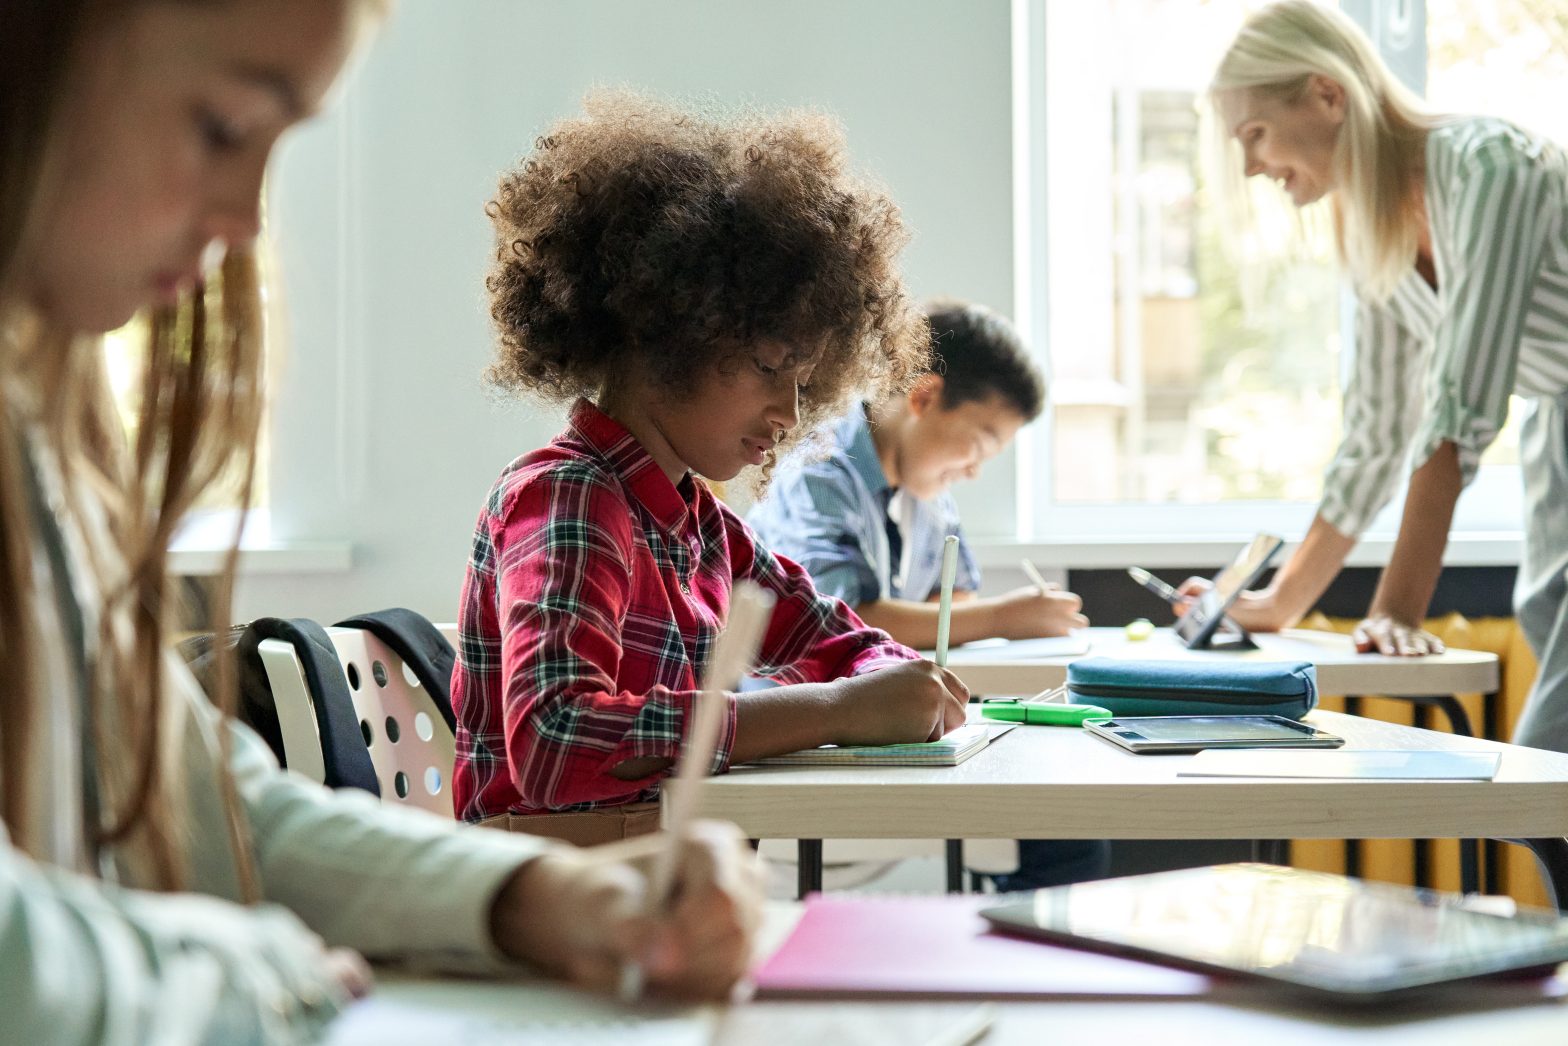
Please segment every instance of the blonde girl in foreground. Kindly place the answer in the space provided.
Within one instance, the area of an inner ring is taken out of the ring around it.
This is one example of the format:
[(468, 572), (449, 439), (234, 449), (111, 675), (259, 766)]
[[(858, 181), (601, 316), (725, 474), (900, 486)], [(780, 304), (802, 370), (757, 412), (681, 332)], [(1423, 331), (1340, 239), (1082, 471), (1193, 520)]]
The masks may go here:
[[(0, 9), (0, 775), (0, 1042), (289, 1042), (307, 1038), (369, 982), (362, 955), (471, 967), (523, 963), (587, 986), (606, 987), (625, 960), (640, 961), (655, 987), (682, 995), (723, 996), (745, 967), (756, 910), (756, 876), (734, 832), (708, 825), (684, 842), (679, 901), (664, 919), (635, 918), (643, 877), (633, 866), (524, 837), (473, 830), (378, 804), (367, 795), (334, 794), (280, 771), (256, 736), (216, 713), (166, 647), (173, 612), (166, 551), (171, 530), (202, 487), (221, 475), (249, 476), (260, 408), (258, 290), (250, 254), (266, 160), (278, 135), (317, 108), (348, 56), (381, 12), (368, 0), (8, 0)], [(97, 337), (146, 309), (150, 330), (133, 445), (128, 447), (106, 387)]]

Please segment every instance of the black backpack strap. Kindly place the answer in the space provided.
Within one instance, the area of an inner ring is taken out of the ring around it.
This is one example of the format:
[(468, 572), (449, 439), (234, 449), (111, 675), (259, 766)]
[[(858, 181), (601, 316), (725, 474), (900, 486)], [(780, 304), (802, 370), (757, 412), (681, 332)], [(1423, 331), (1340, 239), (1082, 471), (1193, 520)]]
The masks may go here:
[(451, 680), (456, 659), (454, 650), (443, 634), (426, 617), (403, 607), (359, 615), (336, 623), (340, 627), (359, 628), (370, 632), (394, 651), (413, 672), (436, 706), (448, 728), (455, 733), (456, 723), (450, 696)]
[(311, 697), (323, 755), (324, 783), (332, 788), (353, 787), (380, 796), (381, 792), (337, 652), (326, 632), (320, 625), (309, 619), (258, 618), (250, 623), (249, 630), (259, 639), (278, 639), (290, 644), (299, 658)]

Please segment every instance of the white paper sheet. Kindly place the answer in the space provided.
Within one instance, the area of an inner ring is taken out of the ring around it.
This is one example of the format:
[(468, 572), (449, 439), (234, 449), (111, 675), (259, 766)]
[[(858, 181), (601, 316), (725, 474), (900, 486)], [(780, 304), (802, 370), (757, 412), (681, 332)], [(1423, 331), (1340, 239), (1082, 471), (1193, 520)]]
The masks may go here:
[(1434, 750), (1408, 751), (1274, 750), (1206, 750), (1193, 754), (1188, 765), (1178, 771), (1178, 776), (1204, 776), (1339, 779), (1491, 780), (1499, 768), (1501, 755), (1495, 752), (1463, 752)]

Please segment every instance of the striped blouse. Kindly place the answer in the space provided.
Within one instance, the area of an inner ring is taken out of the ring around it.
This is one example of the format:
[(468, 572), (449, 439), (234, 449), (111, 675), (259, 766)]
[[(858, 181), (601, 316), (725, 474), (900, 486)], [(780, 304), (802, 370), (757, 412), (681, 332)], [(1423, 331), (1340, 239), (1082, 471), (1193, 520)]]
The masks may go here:
[(1358, 536), (1392, 496), (1406, 469), (1425, 463), (1445, 439), (1456, 444), (1464, 483), (1473, 479), (1479, 460), (1506, 421), (1510, 395), (1557, 396), (1568, 391), (1568, 159), (1560, 147), (1496, 118), (1460, 118), (1433, 129), (1427, 143), (1426, 199), (1437, 279), (1435, 292), (1413, 267), (1384, 305), (1362, 300), (1358, 307), (1355, 349), (1343, 393), (1343, 439), (1326, 473), (1320, 514), (1344, 534)]

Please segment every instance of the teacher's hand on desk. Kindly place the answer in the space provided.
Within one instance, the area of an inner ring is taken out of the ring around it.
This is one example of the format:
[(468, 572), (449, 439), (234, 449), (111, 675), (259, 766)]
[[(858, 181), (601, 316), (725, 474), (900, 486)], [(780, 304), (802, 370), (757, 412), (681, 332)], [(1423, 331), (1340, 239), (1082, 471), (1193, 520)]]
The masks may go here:
[(1434, 635), (1414, 624), (1398, 620), (1393, 615), (1374, 613), (1357, 625), (1352, 634), (1357, 651), (1365, 653), (1377, 653), (1394, 656), (1419, 656), (1444, 653), (1445, 644)]
[(680, 844), (674, 890), (668, 908), (659, 916), (644, 914), (644, 897), (653, 855), (666, 839), (661, 833), (587, 850), (562, 846), (526, 863), (501, 890), (492, 911), (491, 926), (496, 945), (508, 956), (588, 990), (615, 991), (625, 965), (639, 963), (651, 991), (668, 996), (697, 999), (725, 999), (750, 963), (763, 897), (762, 875), (753, 853), (733, 825), (696, 821)]

